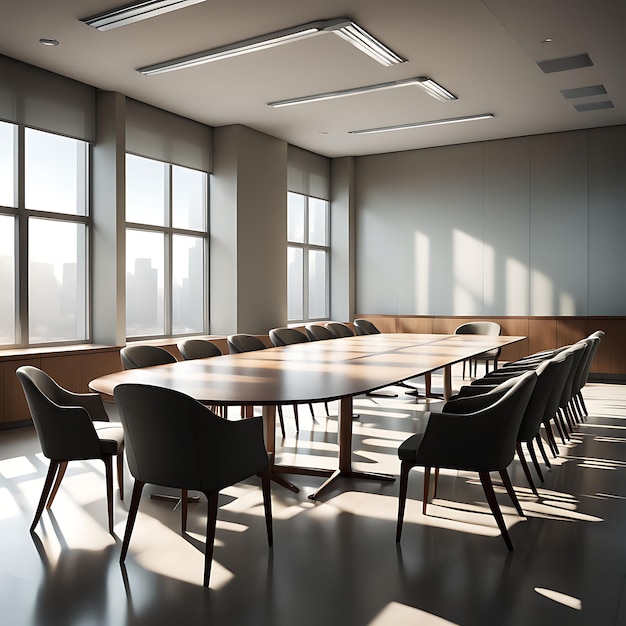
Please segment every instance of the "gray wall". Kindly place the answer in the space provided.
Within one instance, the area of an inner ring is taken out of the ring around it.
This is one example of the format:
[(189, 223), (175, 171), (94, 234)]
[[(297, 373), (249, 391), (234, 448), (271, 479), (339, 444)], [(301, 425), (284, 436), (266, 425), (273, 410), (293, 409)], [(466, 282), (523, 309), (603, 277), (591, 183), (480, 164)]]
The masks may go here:
[(623, 242), (626, 231), (626, 126), (613, 127), (519, 138), (357, 158), (356, 169), (356, 221), (357, 235), (356, 268), (357, 312), (414, 315), (624, 315), (626, 311), (626, 250)]

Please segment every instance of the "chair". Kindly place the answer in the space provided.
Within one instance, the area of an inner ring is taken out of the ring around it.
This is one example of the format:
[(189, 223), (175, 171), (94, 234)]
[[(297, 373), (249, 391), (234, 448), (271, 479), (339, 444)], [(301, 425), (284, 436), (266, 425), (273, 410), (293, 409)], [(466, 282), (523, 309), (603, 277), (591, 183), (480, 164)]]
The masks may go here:
[[(492, 335), (493, 336), (501, 334), (501, 327), (498, 323), (490, 321), (476, 321), (463, 324), (457, 327), (454, 334)], [(497, 362), (501, 352), (501, 348), (495, 348), (463, 361), (463, 378), (465, 378), (465, 370), (466, 362), (469, 362), (470, 378), (472, 375), (472, 364), (474, 369), (474, 375), (476, 375), (478, 361), (484, 361), (486, 371), (488, 371), (489, 362), (493, 360), (493, 369), (497, 369)]]
[(214, 344), (207, 340), (199, 339), (187, 339), (178, 342), (177, 347), (185, 360), (208, 358), (222, 355), (221, 350)]
[[(269, 333), (269, 337), (275, 347), (301, 343), (305, 343), (310, 341), (309, 337), (296, 329), (286, 327), (270, 329)], [(312, 418), (315, 419), (313, 407), (309, 402), (309, 406)], [(324, 403), (327, 416), (329, 418), (329, 412), (328, 403)], [(297, 405), (294, 405), (294, 415), (297, 415)], [(296, 422), (297, 427), (299, 427), (297, 420)]]
[(326, 324), (326, 328), (333, 334), (335, 338), (351, 337), (355, 334), (351, 328), (345, 324), (338, 322), (330, 322)]
[(304, 327), (311, 341), (318, 341), (322, 340), (335, 339), (337, 338), (329, 329), (324, 326), (317, 324), (308, 324)]
[(366, 319), (357, 318), (353, 322), (356, 328), (360, 334), (380, 334), (381, 332), (372, 322)]
[[(267, 349), (267, 347), (263, 341), (256, 336), (242, 333), (243, 334), (234, 334), (227, 337), (227, 341), (230, 354), (234, 354), (250, 352)], [(284, 418), (280, 404), (277, 409), (281, 431), (283, 438), (286, 436), (284, 422)], [(296, 430), (299, 431), (299, 418), (296, 410), (294, 414), (296, 425)]]
[(273, 544), (268, 455), (264, 443), (262, 420), (257, 418), (233, 422), (222, 419), (191, 397), (176, 391), (146, 385), (122, 384), (115, 389), (114, 394), (128, 441), (127, 454), (129, 467), (135, 481), (120, 558), (121, 564), (125, 561), (144, 485), (151, 484), (184, 490), (197, 490), (205, 494), (208, 504), (204, 574), (203, 586), (209, 585), (218, 507), (219, 490), (261, 473), (268, 545)]
[(431, 413), (425, 432), (413, 435), (400, 446), (398, 453), (401, 463), (399, 502), (396, 541), (400, 542), (407, 492), (409, 470), (416, 466), (424, 466), (423, 511), (425, 515), (428, 499), (431, 467), (477, 471), (490, 508), (509, 551), (513, 547), (496, 498), (490, 476), (490, 471), (498, 471), (510, 497), (519, 513), (521, 508), (511, 484), (506, 469), (514, 458), (517, 434), (526, 408), (536, 383), (535, 372), (528, 372), (518, 377), (517, 381), (495, 403), (489, 398), (487, 407), (465, 414)]
[(120, 355), (123, 368), (126, 370), (173, 363), (177, 361), (176, 357), (166, 350), (157, 346), (147, 345), (133, 345), (124, 347), (120, 351)]
[(44, 506), (50, 509), (66, 471), (69, 461), (77, 460), (100, 459), (104, 462), (105, 467), (109, 533), (113, 534), (113, 509), (112, 458), (117, 455), (117, 471), (120, 499), (124, 500), (123, 469), (124, 431), (119, 423), (110, 422), (99, 394), (77, 394), (60, 387), (53, 379), (40, 369), (32, 366), (22, 366), (15, 371), (24, 391), (43, 454), (51, 460), (40, 499), (30, 530), (33, 531), (41, 516)]

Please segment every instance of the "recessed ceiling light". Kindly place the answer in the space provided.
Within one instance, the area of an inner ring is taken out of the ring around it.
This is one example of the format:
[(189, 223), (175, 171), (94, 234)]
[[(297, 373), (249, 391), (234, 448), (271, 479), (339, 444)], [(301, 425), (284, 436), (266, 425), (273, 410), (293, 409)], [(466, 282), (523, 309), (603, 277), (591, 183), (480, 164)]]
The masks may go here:
[(548, 43), (552, 43), (553, 41), (553, 39), (551, 38), (547, 38), (541, 41), (542, 44)]
[(59, 45), (59, 41), (53, 38), (40, 38), (39, 41), (42, 45), (51, 47)]
[(349, 134), (355, 135), (370, 134), (400, 130), (405, 130), (432, 126), (449, 124), (488, 119), (495, 117), (490, 113), (476, 115), (443, 119), (421, 122), (410, 123), (406, 124), (391, 126), (349, 131)]

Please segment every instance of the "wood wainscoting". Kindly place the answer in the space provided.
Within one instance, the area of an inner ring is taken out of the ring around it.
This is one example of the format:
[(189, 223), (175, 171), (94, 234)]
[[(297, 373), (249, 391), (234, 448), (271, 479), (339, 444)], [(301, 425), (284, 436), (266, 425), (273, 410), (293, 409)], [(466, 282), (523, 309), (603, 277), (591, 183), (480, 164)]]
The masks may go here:
[(593, 363), (591, 373), (594, 378), (607, 380), (626, 381), (626, 317), (520, 317), (513, 316), (500, 317), (427, 316), (359, 314), (354, 317), (369, 319), (383, 332), (439, 333), (452, 334), (459, 325), (468, 322), (482, 320), (492, 320), (502, 325), (502, 335), (526, 336), (526, 340), (504, 348), (501, 357), (503, 361), (513, 360), (534, 352), (554, 348), (573, 343), (597, 330), (603, 330), (606, 334), (602, 341)]

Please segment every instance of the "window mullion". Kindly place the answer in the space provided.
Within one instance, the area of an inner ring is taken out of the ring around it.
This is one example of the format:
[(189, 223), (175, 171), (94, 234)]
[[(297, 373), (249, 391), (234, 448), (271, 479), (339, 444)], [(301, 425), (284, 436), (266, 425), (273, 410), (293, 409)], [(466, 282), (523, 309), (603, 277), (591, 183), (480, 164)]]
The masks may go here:
[(16, 278), (17, 293), (16, 304), (17, 308), (16, 315), (17, 324), (16, 335), (16, 344), (23, 346), (27, 345), (29, 333), (28, 280), (29, 273), (28, 258), (28, 216), (25, 210), (25, 130), (23, 126), (19, 126), (17, 140), (17, 205), (18, 209), (16, 241), (17, 245), (15, 269), (17, 273)]

